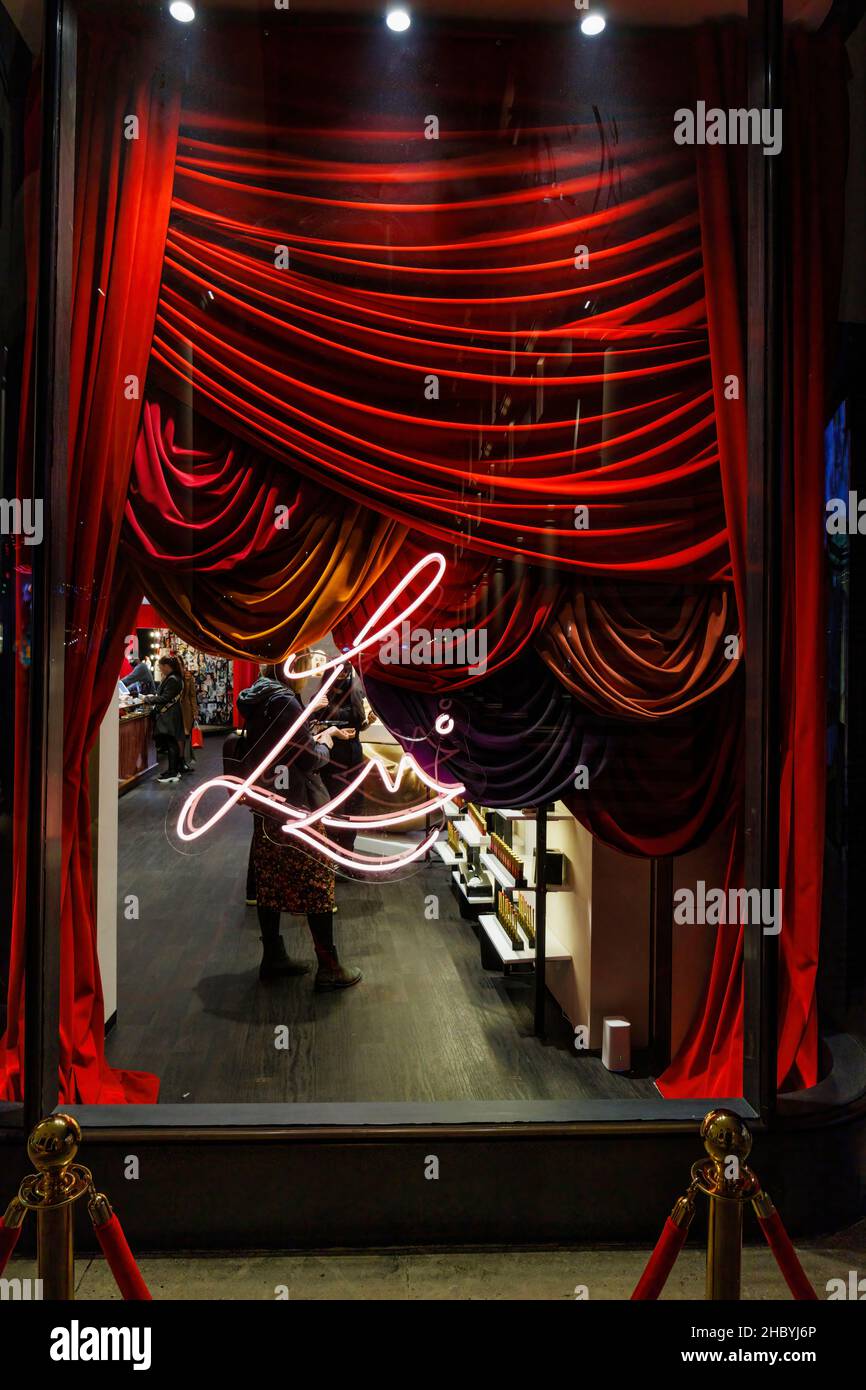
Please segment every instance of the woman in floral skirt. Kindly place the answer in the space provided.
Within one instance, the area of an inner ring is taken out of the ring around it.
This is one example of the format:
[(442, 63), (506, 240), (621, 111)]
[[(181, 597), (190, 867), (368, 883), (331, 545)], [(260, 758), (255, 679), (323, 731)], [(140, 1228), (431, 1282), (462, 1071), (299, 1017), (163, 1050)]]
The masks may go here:
[[(341, 990), (361, 982), (361, 971), (341, 964), (334, 941), (335, 878), (332, 866), (323, 856), (293, 844), (275, 823), (255, 814), (252, 855), (263, 956), (259, 973), (262, 980), (307, 973), (307, 963), (289, 958), (280, 934), (281, 912), (306, 915), (318, 962), (315, 984), (317, 990)], [(254, 765), (299, 717), (303, 707), (299, 696), (282, 675), (281, 667), (262, 665), (258, 680), (238, 696), (238, 708), (246, 725), (249, 765)], [(329, 728), (314, 737), (305, 723), (290, 743), (282, 749), (273, 766), (256, 780), (280, 791), (293, 806), (311, 810), (328, 798), (320, 773), (329, 761), (334, 738), (340, 731)]]

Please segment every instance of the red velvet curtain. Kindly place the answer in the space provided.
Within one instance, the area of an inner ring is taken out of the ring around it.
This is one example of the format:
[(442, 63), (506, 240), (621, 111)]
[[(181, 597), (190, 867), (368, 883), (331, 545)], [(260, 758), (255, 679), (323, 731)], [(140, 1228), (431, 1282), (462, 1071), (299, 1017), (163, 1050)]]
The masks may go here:
[[(790, 578), (782, 590), (780, 839), (779, 851), (783, 922), (780, 937), (777, 1082), (781, 1088), (800, 1089), (819, 1079), (816, 980), (819, 953), (824, 839), (826, 638), (824, 616), (825, 530), (823, 432), (840, 281), (847, 140), (847, 60), (838, 33), (810, 36), (796, 30), (787, 35), (785, 74), (782, 290), (784, 303), (782, 510), (779, 525), (782, 572)], [(717, 288), (708, 303), (713, 359), (740, 373), (745, 356), (743, 281), (747, 232), (741, 170), (733, 170), (734, 152), (706, 146), (701, 159), (702, 227), (709, 282)], [(666, 1096), (738, 1095), (741, 1084), (743, 928), (719, 930), (708, 994), (676, 1059), (657, 1084)], [(720, 456), (730, 517), (736, 496), (739, 522), (730, 527), (734, 573), (741, 587), (745, 561), (745, 430), (740, 407), (717, 397)], [(708, 105), (741, 106), (746, 57), (742, 31), (734, 28), (702, 34), (699, 46), (701, 80), (707, 84)], [(728, 881), (742, 883), (742, 830), (735, 822)]]
[(307, 479), (293, 475), (271, 457), (234, 439), (183, 447), (176, 439), (174, 419), (156, 403), (146, 404), (126, 501), (123, 547), (127, 565), (169, 625), (195, 647), (223, 655), (277, 661), (292, 649), (320, 639), (338, 625), (399, 554), (406, 529), (386, 516), (375, 516), (349, 499), (326, 492)]
[[(337, 23), (299, 28), (290, 52), (266, 52), (269, 119), (254, 119), (240, 52), (215, 39), (202, 51), (222, 80), (194, 86), (185, 100), (163, 280), (153, 346), (154, 382), (291, 471), (446, 546), (566, 571), (705, 581), (728, 575), (730, 565), (715, 425), (693, 152), (673, 144), (667, 113), (672, 91), (690, 85), (682, 35), (670, 39), (677, 56), (648, 67), (645, 42), (626, 37), (609, 58), (620, 92), (606, 103), (606, 82), (587, 70), (586, 44), (568, 60), (548, 32), (494, 46), (479, 35), (422, 36), (423, 63), (437, 61), (450, 76), (436, 87), (441, 139), (437, 148), (401, 99), (384, 115), (363, 58), (364, 25), (350, 35)], [(326, 44), (334, 102), (311, 79)]]
[[(67, 617), (64, 731), (59, 1100), (86, 1103), (156, 1099), (157, 1079), (137, 1072), (115, 1072), (105, 1065), (103, 1000), (97, 960), (87, 759), (116, 687), (117, 661), (105, 660), (137, 608), (141, 594), (120, 579), (117, 567), (118, 541), (151, 344), (170, 201), (179, 108), (179, 93), (156, 67), (153, 54), (126, 36), (89, 35), (80, 47), (76, 198), (74, 220), (68, 486)], [(23, 902), (16, 903), (7, 1034), (5, 1095), (21, 1099)], [(127, 138), (129, 115), (139, 120), (136, 138)]]

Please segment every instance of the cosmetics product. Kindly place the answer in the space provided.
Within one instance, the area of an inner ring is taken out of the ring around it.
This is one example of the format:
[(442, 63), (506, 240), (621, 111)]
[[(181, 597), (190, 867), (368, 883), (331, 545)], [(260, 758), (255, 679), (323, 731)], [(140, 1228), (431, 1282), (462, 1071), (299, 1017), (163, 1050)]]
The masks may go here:
[(467, 810), (470, 819), (482, 835), (487, 835), (487, 820), (485, 811), (473, 803), (468, 803)]
[(500, 836), (493, 834), (491, 838), (491, 850), (497, 859), (514, 879), (516, 887), (522, 885), (524, 869), (523, 862)]
[(498, 921), (515, 950), (525, 950), (525, 944), (517, 928), (517, 921), (516, 912), (513, 904), (505, 892), (500, 890), (497, 899), (496, 916)]
[(516, 901), (518, 925), (526, 938), (530, 947), (534, 949), (536, 938), (534, 909), (530, 903), (523, 894), (518, 894)]

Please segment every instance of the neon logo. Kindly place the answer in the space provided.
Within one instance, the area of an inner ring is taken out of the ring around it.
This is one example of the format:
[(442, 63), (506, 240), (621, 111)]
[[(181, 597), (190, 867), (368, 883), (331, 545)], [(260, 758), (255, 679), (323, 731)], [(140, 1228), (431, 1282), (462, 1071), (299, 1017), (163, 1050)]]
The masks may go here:
[[(315, 713), (319, 700), (306, 708), (245, 779), (223, 775), (207, 781), (188, 795), (176, 826), (180, 839), (192, 842), (208, 832), (239, 802), (253, 806), (262, 814), (282, 822), (282, 832), (331, 859), (337, 865), (363, 873), (384, 874), (423, 857), (438, 836), (437, 827), (415, 847), (393, 855), (369, 856), (349, 850), (329, 839), (328, 830), (386, 830), (418, 820), (443, 807), (448, 800), (465, 792), (463, 784), (443, 784), (426, 773), (409, 753), (403, 753), (393, 777), (379, 754), (366, 758), (351, 781), (323, 806), (311, 811), (293, 806), (284, 798), (256, 781), (273, 763)], [(334, 659), (317, 662), (312, 672), (325, 676), (317, 695), (326, 697), (352, 658), (378, 643), (418, 609), (435, 590), (446, 570), (446, 561), (440, 553), (430, 553), (415, 564), (363, 626), (350, 649)], [(387, 794), (396, 795), (407, 772), (412, 772), (432, 794), (417, 806), (375, 816), (339, 816), (340, 807), (371, 777), (379, 777)], [(229, 793), (226, 799), (209, 818), (197, 826), (193, 820), (202, 797), (215, 788)], [(418, 596), (388, 619), (388, 612), (417, 576), (430, 568), (434, 571)], [(290, 678), (305, 673), (294, 671), (295, 654), (288, 655), (283, 672)], [(447, 733), (454, 721), (440, 715), (436, 722), (437, 733)]]

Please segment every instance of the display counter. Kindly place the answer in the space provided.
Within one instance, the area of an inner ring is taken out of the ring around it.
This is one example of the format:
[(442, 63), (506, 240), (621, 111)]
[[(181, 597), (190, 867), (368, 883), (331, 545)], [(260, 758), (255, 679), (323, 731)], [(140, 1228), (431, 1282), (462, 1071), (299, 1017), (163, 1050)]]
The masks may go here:
[(152, 720), (149, 711), (132, 709), (119, 709), (118, 791), (121, 795), (130, 788), (157, 764), (157, 759), (152, 734)]

